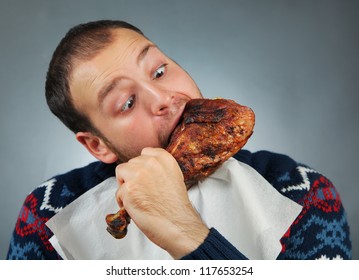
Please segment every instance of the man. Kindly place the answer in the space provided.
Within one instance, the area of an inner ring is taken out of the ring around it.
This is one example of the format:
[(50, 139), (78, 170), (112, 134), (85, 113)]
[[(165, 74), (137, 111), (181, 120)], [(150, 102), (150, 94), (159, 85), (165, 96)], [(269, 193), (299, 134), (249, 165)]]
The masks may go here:
[[(192, 79), (179, 65), (162, 53), (158, 47), (144, 36), (138, 28), (121, 21), (97, 21), (77, 26), (70, 30), (55, 51), (49, 67), (46, 84), (46, 96), (51, 111), (76, 135), (76, 139), (99, 161), (88, 166), (53, 178), (36, 189), (26, 199), (19, 216), (11, 242), (8, 254), (9, 259), (61, 259), (48, 240), (53, 234), (44, 223), (87, 191), (110, 177), (115, 176), (119, 186), (115, 196), (119, 205), (125, 208), (138, 228), (152, 243), (166, 251), (175, 259), (243, 259), (248, 258), (226, 239), (231, 236), (224, 236), (211, 225), (206, 223), (192, 205), (179, 166), (173, 157), (163, 149), (167, 146), (171, 134), (180, 119), (186, 103), (193, 98), (201, 98), (202, 94)], [(281, 239), (282, 249), (277, 259), (351, 258), (351, 247), (348, 226), (339, 196), (334, 187), (326, 178), (314, 171), (303, 174), (304, 167), (286, 156), (264, 152), (253, 153), (242, 151), (234, 157), (251, 166), (275, 188), (304, 207), (298, 217), (288, 226), (288, 230)], [(309, 189), (299, 189), (287, 192), (289, 186), (300, 184), (305, 179)], [(45, 200), (51, 202), (52, 207), (43, 206)], [(51, 192), (45, 192), (51, 185)]]

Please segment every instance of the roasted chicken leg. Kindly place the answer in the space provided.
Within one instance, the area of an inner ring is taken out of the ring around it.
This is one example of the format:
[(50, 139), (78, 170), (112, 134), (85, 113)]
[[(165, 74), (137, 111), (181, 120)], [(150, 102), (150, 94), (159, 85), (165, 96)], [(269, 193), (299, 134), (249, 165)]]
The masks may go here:
[[(185, 183), (188, 188), (215, 172), (221, 164), (239, 151), (244, 146), (251, 135), (252, 135), (255, 122), (255, 117), (254, 113), (250, 108), (238, 104), (232, 100), (224, 99), (192, 99), (187, 103), (180, 122), (171, 135), (170, 142), (166, 150), (176, 159), (183, 173)], [(116, 238), (123, 238), (127, 232), (127, 226), (130, 221), (130, 218), (124, 208), (115, 214), (110, 214), (106, 216), (107, 227), (108, 232)]]

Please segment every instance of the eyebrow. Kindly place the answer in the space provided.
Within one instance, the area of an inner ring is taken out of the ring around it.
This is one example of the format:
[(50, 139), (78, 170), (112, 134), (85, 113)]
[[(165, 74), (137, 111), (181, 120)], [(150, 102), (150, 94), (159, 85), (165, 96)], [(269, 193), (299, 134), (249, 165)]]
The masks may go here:
[(114, 88), (115, 88), (121, 78), (114, 78), (105, 86), (99, 91), (98, 96), (98, 105), (99, 103), (101, 108), (104, 100), (109, 94), (112, 90)]
[[(112, 90), (114, 88), (115, 88), (122, 78), (120, 77), (116, 77), (113, 79), (108, 83), (99, 91), (98, 96), (98, 105), (99, 103), (101, 107), (102, 105), (104, 100), (109, 94)], [(136, 61), (137, 65), (141, 63), (144, 59), (151, 48), (157, 48), (157, 46), (152, 43), (150, 43), (146, 45), (145, 46), (141, 51), (137, 57)]]
[(140, 53), (137, 58), (137, 64), (138, 64), (142, 61), (143, 61), (149, 50), (149, 49), (153, 48), (157, 48), (157, 46), (152, 43), (150, 43), (148, 44), (144, 47)]

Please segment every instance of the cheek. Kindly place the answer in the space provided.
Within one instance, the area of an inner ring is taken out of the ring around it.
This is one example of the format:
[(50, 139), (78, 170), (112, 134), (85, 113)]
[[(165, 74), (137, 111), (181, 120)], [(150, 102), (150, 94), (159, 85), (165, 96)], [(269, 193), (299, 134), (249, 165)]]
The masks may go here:
[(200, 93), (199, 89), (194, 81), (185, 71), (180, 68), (174, 73), (172, 81), (176, 86), (178, 90), (178, 91), (186, 93), (190, 98), (201, 98), (202, 94)]

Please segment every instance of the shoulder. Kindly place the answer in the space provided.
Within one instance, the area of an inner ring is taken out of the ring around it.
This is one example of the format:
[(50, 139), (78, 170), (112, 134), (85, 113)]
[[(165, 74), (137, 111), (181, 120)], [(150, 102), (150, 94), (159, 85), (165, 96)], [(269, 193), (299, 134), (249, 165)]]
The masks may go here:
[(57, 175), (44, 182), (34, 189), (27, 197), (25, 201), (25, 204), (29, 203), (36, 208), (37, 212), (42, 216), (50, 218), (50, 217), (58, 212), (67, 205), (87, 191), (100, 183), (109, 177), (114, 176), (114, 166), (105, 164), (100, 162), (94, 162), (80, 168), (77, 168), (65, 173)]
[(290, 157), (286, 155), (263, 150), (253, 153), (247, 150), (241, 150), (233, 157), (238, 160), (251, 166), (258, 172), (268, 180), (271, 181), (279, 174), (295, 169), (298, 163)]
[(301, 200), (318, 179), (324, 180), (325, 177), (306, 165), (298, 162), (286, 155), (267, 151), (259, 151), (254, 153), (244, 150), (235, 155), (236, 159), (249, 165), (265, 178), (271, 185), (284, 195), (297, 202)]
[(322, 201), (332, 201), (333, 206), (341, 203), (340, 197), (333, 183), (325, 176), (307, 165), (297, 162), (287, 155), (275, 153), (267, 151), (261, 151), (254, 153), (247, 151), (242, 151), (235, 156), (236, 159), (249, 165), (264, 177), (278, 192), (287, 197), (304, 206)]
[(58, 259), (59, 257), (50, 244), (49, 239), (53, 233), (47, 228), (45, 223), (53, 216), (85, 192), (100, 183), (104, 180), (114, 175), (114, 166), (104, 164), (100, 162), (95, 162), (83, 167), (75, 169), (63, 174), (57, 175), (36, 187), (26, 198), (21, 208), (10, 243), (7, 258), (10, 259)]
[(325, 258), (336, 259), (340, 258), (351, 259), (351, 247), (350, 232), (344, 208), (339, 193), (333, 184), (327, 177), (306, 165), (297, 162), (286, 155), (263, 151), (252, 153), (244, 151), (237, 154), (235, 158), (251, 166), (259, 172), (278, 192), (301, 205), (303, 207), (301, 212), (283, 237), (281, 241), (283, 248), (280, 258), (289, 259), (304, 259)]

